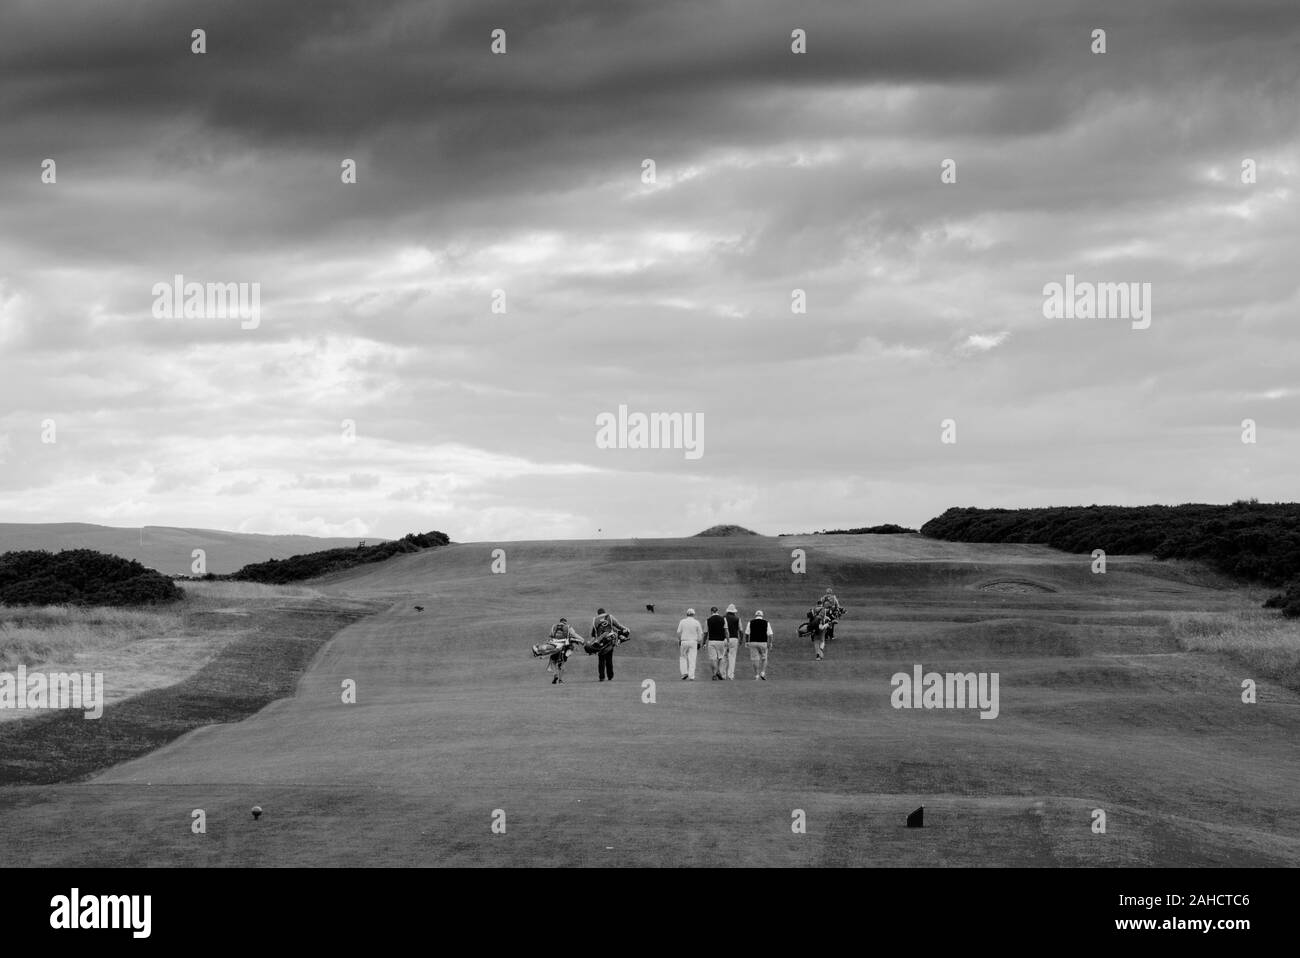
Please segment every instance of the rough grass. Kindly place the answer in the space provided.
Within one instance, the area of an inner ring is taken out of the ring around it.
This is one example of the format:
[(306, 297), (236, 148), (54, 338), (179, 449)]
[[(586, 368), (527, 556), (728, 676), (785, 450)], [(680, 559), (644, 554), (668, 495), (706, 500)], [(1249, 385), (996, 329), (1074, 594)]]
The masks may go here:
[(184, 582), (185, 589), (194, 596), (218, 599), (266, 599), (289, 598), (310, 598), (321, 594), (318, 590), (303, 586), (285, 585), (272, 585), (248, 581), (222, 580), (196, 580)]
[(239, 720), (294, 692), (299, 678), (317, 651), (330, 637), (364, 613), (325, 607), (316, 614), (304, 615), (300, 609), (264, 609), (253, 612), (252, 627), (222, 649), (213, 660), (185, 680), (165, 688), (156, 688), (106, 707), (100, 720), (85, 720), (81, 712), (58, 712), (0, 725), (0, 786), (15, 784), (48, 784), (79, 779), (151, 751), (200, 726)]
[(115, 648), (143, 639), (152, 638), (177, 629), (182, 621), (180, 611), (174, 607), (158, 607), (147, 609), (128, 609), (103, 607), (49, 606), (0, 607), (0, 670), (9, 671), (21, 664), (31, 666), (52, 661), (66, 661), (91, 648)]
[(1259, 676), (1276, 681), (1293, 691), (1300, 691), (1300, 621), (1286, 619), (1274, 610), (1244, 609), (1215, 613), (1175, 613), (1170, 616), (1175, 638), (1184, 650), (1222, 654), (1258, 672)]

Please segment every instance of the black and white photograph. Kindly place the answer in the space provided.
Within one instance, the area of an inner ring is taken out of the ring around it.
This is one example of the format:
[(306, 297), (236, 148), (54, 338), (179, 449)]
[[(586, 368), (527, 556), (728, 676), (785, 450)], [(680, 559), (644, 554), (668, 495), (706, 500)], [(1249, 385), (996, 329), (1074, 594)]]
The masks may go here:
[[(175, 897), (197, 888), (231, 930), (276, 916), (278, 934), (331, 936), (328, 908), (306, 919), (295, 901), (412, 894), (392, 933), (421, 928), (422, 868), (508, 875), (487, 922), (613, 927), (669, 920), (673, 889), (709, 885), (689, 920), (793, 931), (823, 908), (925, 922), (952, 887), (1009, 942), (1088, 939), (1258, 947), (1270, 932), (1259, 888), (1280, 889), (1300, 850), (1300, 2), (1271, 0), (0, 0), (0, 868), (8, 934), (66, 944), (202, 943), (204, 926)], [(623, 889), (598, 907), (573, 897), (596, 882)]]

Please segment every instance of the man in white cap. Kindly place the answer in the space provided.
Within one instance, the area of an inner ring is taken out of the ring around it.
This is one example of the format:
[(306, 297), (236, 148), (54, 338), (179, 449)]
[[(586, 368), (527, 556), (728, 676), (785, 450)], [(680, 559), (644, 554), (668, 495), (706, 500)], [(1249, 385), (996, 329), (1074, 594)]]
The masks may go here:
[(726, 627), (726, 651), (724, 660), (725, 678), (734, 681), (736, 664), (743, 626), (735, 604), (728, 604), (724, 618)]
[(679, 660), (682, 680), (695, 680), (695, 673), (698, 650), (703, 638), (703, 630), (701, 624), (695, 617), (695, 610), (691, 608), (686, 611), (686, 616), (679, 621), (677, 632), (680, 641)]
[(746, 631), (751, 660), (754, 670), (754, 680), (766, 680), (766, 669), (770, 647), (774, 636), (774, 631), (760, 609), (749, 623)]

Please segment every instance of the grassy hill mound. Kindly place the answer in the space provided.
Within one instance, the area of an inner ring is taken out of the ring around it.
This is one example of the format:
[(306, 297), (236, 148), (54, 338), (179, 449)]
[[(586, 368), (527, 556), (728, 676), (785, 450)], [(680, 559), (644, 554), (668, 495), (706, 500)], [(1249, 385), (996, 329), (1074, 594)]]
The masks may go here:
[(169, 578), (134, 561), (86, 549), (78, 549), (53, 553), (46, 551), (13, 551), (0, 555), (0, 605), (68, 605), (133, 606), (175, 601), (183, 597), (183, 593)]
[(737, 525), (723, 524), (718, 524), (698, 533), (693, 537), (718, 537), (741, 536), (758, 536), (759, 534), (753, 531)]
[(418, 552), (424, 549), (448, 545), (450, 541), (446, 534), (434, 531), (421, 534), (409, 534), (401, 539), (368, 546), (327, 550), (299, 555), (282, 560), (275, 560), (247, 565), (231, 575), (230, 579), (270, 584), (281, 584), (313, 578), (365, 564), (383, 561), (397, 555)]
[(1202, 561), (1226, 574), (1248, 581), (1271, 585), (1290, 583), (1287, 593), (1271, 598), (1269, 607), (1281, 608), (1289, 616), (1300, 616), (1300, 503), (1264, 503), (1239, 501), (1230, 505), (1195, 504), (1129, 507), (1104, 506), (1009, 509), (953, 508), (924, 524), (920, 533), (929, 537), (963, 542), (1044, 544), (1067, 552), (1088, 553), (1098, 548), (1113, 554), (1149, 553), (1158, 559), (1186, 559)]

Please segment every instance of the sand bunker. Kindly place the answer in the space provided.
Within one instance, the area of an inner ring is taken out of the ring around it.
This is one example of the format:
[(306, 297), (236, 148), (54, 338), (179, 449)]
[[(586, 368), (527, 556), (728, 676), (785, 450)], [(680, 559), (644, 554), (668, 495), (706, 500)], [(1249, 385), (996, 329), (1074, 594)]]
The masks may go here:
[(1058, 590), (1043, 584), (1026, 580), (1014, 579), (1003, 579), (977, 586), (979, 590), (1007, 594), (1038, 594), (1053, 593)]

